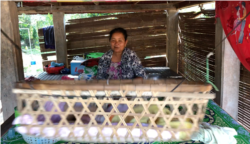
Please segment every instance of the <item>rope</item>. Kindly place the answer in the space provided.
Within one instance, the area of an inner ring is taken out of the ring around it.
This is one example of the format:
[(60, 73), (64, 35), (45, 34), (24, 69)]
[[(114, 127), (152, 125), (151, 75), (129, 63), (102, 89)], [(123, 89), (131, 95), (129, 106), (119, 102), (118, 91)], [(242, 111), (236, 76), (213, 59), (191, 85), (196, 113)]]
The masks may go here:
[(212, 85), (215, 90), (218, 91), (220, 90), (209, 80), (209, 57), (215, 54), (212, 52), (211, 52), (207, 55), (206, 60), (206, 82)]
[(231, 34), (243, 21), (244, 20), (250, 15), (250, 11), (235, 27), (226, 35), (227, 36), (223, 38), (220, 43), (216, 45), (214, 50), (207, 55), (206, 60), (206, 82), (212, 85), (215, 90), (218, 91), (220, 90), (209, 80), (209, 57), (213, 55), (214, 55), (215, 52), (217, 47), (221, 45), (225, 40), (226, 39), (230, 36), (228, 35), (232, 35)]
[(170, 91), (172, 92), (180, 86), (186, 79), (184, 78), (175, 88)]
[(15, 47), (16, 48), (19, 50), (21, 50), (21, 49), (9, 36), (1, 29), (2, 34), (12, 43)]

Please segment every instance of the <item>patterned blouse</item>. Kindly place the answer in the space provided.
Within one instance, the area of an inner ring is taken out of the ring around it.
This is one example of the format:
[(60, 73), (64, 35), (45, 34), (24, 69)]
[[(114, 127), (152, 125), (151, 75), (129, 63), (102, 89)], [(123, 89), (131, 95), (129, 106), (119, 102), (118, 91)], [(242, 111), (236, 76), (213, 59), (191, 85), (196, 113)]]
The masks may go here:
[[(120, 79), (132, 79), (137, 77), (141, 77), (145, 79), (147, 78), (146, 74), (140, 60), (137, 56), (135, 52), (127, 48), (125, 48), (123, 52), (120, 64), (121, 71), (121, 75)], [(109, 68), (110, 70), (112, 56), (114, 51), (110, 50), (107, 52), (100, 58), (98, 68), (97, 79), (109, 79), (110, 77)]]
[(108, 71), (109, 77), (109, 79), (121, 79), (121, 77), (122, 71), (120, 66), (121, 64), (121, 62), (116, 62), (118, 63), (111, 62), (110, 67)]

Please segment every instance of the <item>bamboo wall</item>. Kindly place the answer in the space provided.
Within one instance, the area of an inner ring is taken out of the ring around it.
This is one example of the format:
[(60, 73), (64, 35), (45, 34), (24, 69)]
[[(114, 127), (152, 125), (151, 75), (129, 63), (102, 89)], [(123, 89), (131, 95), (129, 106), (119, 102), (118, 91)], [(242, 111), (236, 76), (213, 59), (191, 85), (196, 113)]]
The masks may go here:
[(239, 89), (239, 102), (238, 107), (239, 105), (238, 114), (238, 121), (243, 125), (244, 125), (247, 130), (250, 131), (250, 114), (249, 116), (250, 110), (250, 71), (249, 71), (241, 64), (240, 76)]
[[(215, 10), (208, 10), (203, 12), (208, 18), (196, 18), (200, 13), (195, 13), (191, 12), (187, 13), (180, 13), (179, 22), (179, 42), (178, 59), (178, 63), (179, 73), (187, 79), (191, 81), (201, 81), (205, 82), (206, 81), (205, 77), (206, 73), (206, 57), (208, 53), (214, 51), (215, 47), (215, 23), (214, 25), (215, 19), (214, 20)], [(214, 82), (215, 72), (215, 57), (214, 55), (209, 58), (209, 67), (210, 81)]]
[[(128, 33), (128, 42), (127, 47), (135, 51), (142, 62), (143, 66), (166, 66), (166, 58), (143, 59), (147, 56), (157, 55), (161, 55), (166, 54), (166, 15), (162, 12), (148, 12), (144, 13), (134, 13), (115, 15), (105, 16), (91, 17), (93, 18), (75, 19), (70, 20), (66, 26), (66, 32), (68, 59), (69, 63), (75, 55), (83, 56), (83, 53), (95, 52), (107, 52), (110, 48), (108, 37), (109, 31), (116, 27), (122, 27), (126, 29)], [(41, 52), (53, 51), (44, 48), (43, 39), (43, 34), (41, 29), (39, 29), (40, 42)], [(42, 56), (45, 61), (46, 57), (54, 54), (43, 54)]]

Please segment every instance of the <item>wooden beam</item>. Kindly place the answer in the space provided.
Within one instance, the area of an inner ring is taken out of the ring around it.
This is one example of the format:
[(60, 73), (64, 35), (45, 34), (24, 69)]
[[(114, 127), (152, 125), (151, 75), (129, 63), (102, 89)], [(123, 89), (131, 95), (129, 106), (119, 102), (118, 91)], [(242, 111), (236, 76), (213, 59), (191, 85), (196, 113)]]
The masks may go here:
[(134, 3), (134, 5), (138, 4), (140, 1), (138, 1)]
[(29, 14), (46, 13), (51, 12), (55, 12), (74, 13), (86, 13), (90, 12), (105, 13), (110, 12), (108, 13), (115, 12), (138, 12), (149, 11), (160, 10), (177, 9), (173, 6), (174, 5), (170, 3), (168, 4), (141, 4), (136, 5), (132, 4), (122, 5), (87, 5), (65, 6), (54, 6), (52, 7), (48, 6), (28, 7), (22, 7), (18, 8), (18, 14), (24, 14), (22, 13)]
[[(224, 44), (222, 42), (215, 50), (215, 66), (216, 64), (215, 71), (215, 84), (219, 90), (219, 92), (216, 92), (216, 96), (214, 100), (220, 107), (222, 104), (222, 88), (221, 90), (222, 82), (222, 72), (221, 74), (222, 68), (222, 56)], [(223, 28), (222, 26), (219, 18), (216, 18), (215, 31), (215, 45), (217, 45), (222, 41), (223, 37)]]
[(12, 123), (14, 121), (15, 117), (14, 112), (6, 121), (5, 120), (3, 124), (1, 124), (1, 137), (5, 134), (6, 134), (7, 131), (13, 126)]
[(177, 59), (177, 55), (178, 31), (178, 10), (168, 10), (167, 25), (167, 47), (166, 51), (167, 55), (168, 65), (170, 68), (172, 70), (177, 73), (178, 73)]
[[(10, 2), (10, 13), (13, 33), (14, 35), (14, 39), (13, 39), (16, 44), (21, 48), (20, 36), (18, 20), (17, 8), (15, 3), (14, 2)], [(21, 49), (19, 49), (13, 48), (14, 54), (15, 65), (16, 69), (17, 77), (17, 81), (19, 81), (24, 80), (24, 76), (23, 63), (22, 53)]]
[[(16, 97), (11, 91), (13, 87), (13, 83), (18, 82), (16, 81), (24, 80), (24, 73), (23, 68), (22, 53), (21, 49), (16, 48), (10, 41), (10, 40), (5, 37), (2, 32), (1, 37), (1, 65), (2, 63), (1, 72), (1, 100), (2, 106), (3, 120), (6, 121), (14, 112), (14, 108), (17, 104), (16, 99)], [(15, 2), (11, 1), (2, 1), (1, 4), (1, 29), (14, 43), (20, 47), (21, 47), (20, 39), (20, 35), (19, 31), (18, 22), (17, 8)], [(8, 120), (7, 124), (11, 124)], [(3, 127), (1, 126), (1, 128), (5, 128)]]
[[(109, 45), (109, 43), (108, 38), (103, 38), (101, 39), (97, 39), (99, 40), (94, 39), (88, 40), (75, 41), (71, 42), (67, 42), (67, 45), (68, 49), (78, 49), (86, 47), (93, 47), (98, 46)], [(136, 40), (136, 43), (134, 44), (141, 43), (152, 43), (152, 41), (154, 41), (156, 45), (158, 40), (163, 41), (161, 40), (165, 38), (165, 35), (162, 35), (158, 36), (134, 36), (128, 37), (129, 44), (134, 43)]]
[[(146, 27), (158, 25), (165, 25), (165, 19), (161, 18), (158, 19), (152, 19), (148, 21), (139, 21), (141, 20), (136, 21), (132, 21), (124, 23), (117, 23), (107, 22), (102, 25), (98, 24), (94, 25), (91, 26), (91, 25), (84, 27), (80, 24), (75, 24), (75, 26), (69, 25), (66, 26), (66, 32), (69, 33), (86, 33), (98, 31), (102, 31), (104, 30), (109, 31), (114, 28), (119, 26), (120, 27), (124, 27), (122, 28), (129, 29), (131, 27), (139, 27), (137, 26)], [(129, 24), (131, 25), (128, 25)]]
[(144, 15), (149, 16), (163, 14), (163, 12), (159, 11), (161, 12), (151, 12), (135, 13), (123, 14), (113, 15), (103, 16), (99, 16), (95, 17), (87, 18), (74, 19), (68, 20), (68, 23), (84, 23), (88, 22), (99, 21), (106, 20), (106, 18), (114, 17), (118, 19), (124, 18), (127, 17), (127, 18), (130, 17), (136, 17), (140, 18), (142, 16), (146, 16)]
[[(179, 6), (178, 9), (179, 11), (179, 9), (183, 9), (192, 7), (196, 6), (200, 4), (205, 4), (213, 2), (215, 2), (215, 0), (204, 0), (201, 2), (192, 2), (187, 4), (185, 2), (182, 4), (186, 4), (183, 6)], [(187, 1), (186, 0), (186, 2), (187, 2)]]
[[(137, 29), (128, 29), (127, 32), (129, 36), (142, 35), (144, 34), (145, 35), (155, 34), (164, 33), (166, 32), (166, 30), (165, 26), (157, 26), (153, 27), (149, 27)], [(75, 33), (71, 33), (66, 36), (66, 37), (68, 40), (77, 39), (93, 38), (93, 39), (97, 37), (106, 37), (103, 35), (107, 35), (110, 33), (107, 31), (103, 32), (96, 32), (81, 34)]]
[(171, 1), (171, 5), (172, 4), (176, 5), (180, 3), (185, 2), (185, 0), (181, 0), (183, 1)]
[(96, 5), (99, 5), (99, 2), (92, 2)]
[(66, 67), (68, 67), (67, 54), (67, 50), (66, 37), (65, 26), (64, 17), (64, 13), (62, 12), (54, 12), (53, 15), (54, 30), (55, 44), (56, 52), (57, 62), (60, 63), (64, 63)]
[(216, 64), (215, 71), (215, 80), (216, 86), (218, 86), (220, 91), (216, 94), (216, 101), (217, 103), (220, 99), (220, 106), (235, 119), (237, 120), (238, 114), (238, 108), (239, 92), (240, 70), (240, 62), (232, 47), (227, 39), (221, 43), (221, 41), (226, 35), (224, 31), (219, 18), (217, 18), (216, 28), (215, 47), (219, 44), (221, 44), (216, 48), (215, 57), (215, 66)]

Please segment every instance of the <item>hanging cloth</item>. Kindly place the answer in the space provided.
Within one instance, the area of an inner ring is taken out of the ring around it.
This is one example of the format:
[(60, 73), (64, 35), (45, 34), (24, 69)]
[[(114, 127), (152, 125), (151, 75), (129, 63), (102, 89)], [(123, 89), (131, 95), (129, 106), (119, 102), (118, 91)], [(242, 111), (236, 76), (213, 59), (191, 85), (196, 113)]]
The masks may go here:
[(44, 40), (45, 47), (46, 49), (50, 48), (51, 49), (55, 49), (55, 45), (54, 32), (54, 27), (53, 26), (50, 26), (43, 28)]
[[(239, 59), (245, 68), (249, 70), (250, 72), (250, 15), (249, 17), (250, 9), (250, 2), (248, 1), (216, 1), (216, 17), (219, 17), (221, 21), (222, 26), (226, 35), (228, 35), (233, 29), (233, 31), (227, 38), (236, 54)], [(246, 17), (245, 19), (243, 18)]]

